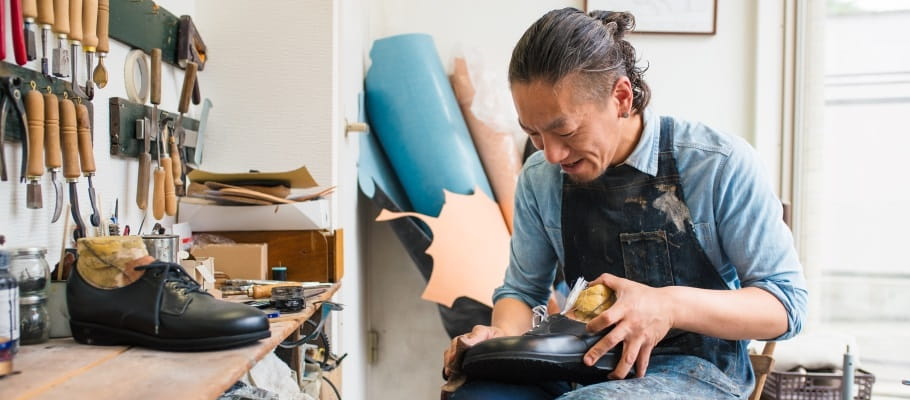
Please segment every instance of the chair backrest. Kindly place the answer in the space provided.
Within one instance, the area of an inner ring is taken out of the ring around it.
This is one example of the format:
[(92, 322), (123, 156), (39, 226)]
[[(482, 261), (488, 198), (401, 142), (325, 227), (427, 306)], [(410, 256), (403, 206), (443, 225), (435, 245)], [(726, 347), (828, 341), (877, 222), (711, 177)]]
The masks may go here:
[(756, 400), (760, 399), (763, 388), (768, 375), (773, 368), (774, 362), (773, 353), (777, 342), (771, 342), (766, 342), (764, 346), (761, 354), (750, 354), (750, 359), (756, 378), (755, 387), (749, 399), (750, 400)]

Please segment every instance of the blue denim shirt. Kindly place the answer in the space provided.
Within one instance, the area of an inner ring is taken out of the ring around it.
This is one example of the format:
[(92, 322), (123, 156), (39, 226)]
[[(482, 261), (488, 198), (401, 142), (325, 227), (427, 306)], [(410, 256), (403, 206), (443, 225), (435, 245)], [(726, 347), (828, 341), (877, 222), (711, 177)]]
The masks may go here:
[[(690, 210), (695, 232), (699, 243), (730, 289), (746, 287), (759, 287), (771, 293), (784, 305), (788, 315), (788, 330), (777, 339), (787, 339), (800, 332), (807, 310), (807, 291), (801, 265), (794, 247), (791, 232), (782, 219), (782, 209), (756, 151), (741, 138), (720, 133), (702, 124), (676, 120), (674, 150), (686, 202)], [(518, 298), (533, 307), (547, 302), (557, 266), (564, 262), (561, 228), (562, 172), (559, 166), (546, 162), (541, 151), (528, 158), (522, 170), (515, 195), (514, 226), (511, 240), (510, 261), (503, 285), (494, 291), (493, 302), (505, 297)], [(660, 116), (646, 109), (643, 117), (644, 125), (640, 141), (625, 163), (647, 174), (656, 175), (658, 167)]]

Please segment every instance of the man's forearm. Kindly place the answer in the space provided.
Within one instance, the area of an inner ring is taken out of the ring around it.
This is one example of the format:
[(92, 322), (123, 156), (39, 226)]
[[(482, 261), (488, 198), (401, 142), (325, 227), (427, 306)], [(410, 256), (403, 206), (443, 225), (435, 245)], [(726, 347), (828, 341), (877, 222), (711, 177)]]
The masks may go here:
[(507, 336), (517, 336), (522, 334), (531, 328), (532, 318), (531, 308), (527, 304), (520, 300), (513, 298), (505, 297), (496, 302), (493, 308), (492, 321), (492, 326), (501, 329)]
[(669, 297), (674, 320), (673, 327), (714, 337), (731, 340), (762, 339), (772, 339), (785, 333), (788, 328), (787, 312), (779, 300), (768, 292), (760, 288), (750, 287), (737, 290), (711, 290), (677, 286), (661, 288)]

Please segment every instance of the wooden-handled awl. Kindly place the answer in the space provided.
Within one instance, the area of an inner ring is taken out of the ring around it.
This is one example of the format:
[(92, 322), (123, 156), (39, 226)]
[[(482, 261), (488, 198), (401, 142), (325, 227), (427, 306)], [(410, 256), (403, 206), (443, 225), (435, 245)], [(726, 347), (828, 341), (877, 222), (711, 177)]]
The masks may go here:
[(60, 100), (61, 140), (63, 156), (63, 174), (68, 184), (72, 216), (76, 226), (74, 233), (74, 239), (85, 238), (85, 226), (81, 216), (78, 200), (78, 194), (77, 185), (80, 174), (80, 165), (78, 145), (76, 112), (75, 107), (72, 101), (68, 99)]
[(164, 150), (163, 139), (160, 130), (158, 105), (160, 104), (161, 90), (161, 49), (157, 48), (151, 50), (150, 100), (153, 105), (151, 121), (152, 129), (146, 132), (147, 135), (157, 135), (157, 145), (158, 165), (154, 172), (153, 201), (152, 205), (153, 213), (153, 217), (157, 220), (164, 218), (165, 208), (165, 171), (162, 165), (162, 154)]
[(96, 48), (98, 55), (98, 63), (93, 73), (93, 79), (98, 88), (104, 88), (108, 81), (106, 69), (103, 62), (109, 50), (109, 0), (98, 0), (98, 11), (97, 26), (98, 44)]
[(183, 118), (188, 109), (193, 89), (195, 83), (198, 66), (195, 62), (188, 61), (186, 67), (181, 93), (178, 105), (179, 116), (175, 125), (175, 135), (170, 139), (171, 147), (171, 155), (173, 158), (174, 179), (178, 195), (185, 195), (184, 177), (185, 175), (185, 166), (184, 157), (182, 157), (182, 151), (185, 141), (185, 129), (183, 126)]
[(41, 63), (41, 72), (46, 76), (50, 76), (48, 56), (48, 37), (55, 22), (55, 17), (53, 7), (53, 0), (38, 0), (37, 9), (37, 22), (41, 28), (41, 48), (42, 52)]
[(88, 109), (84, 104), (78, 104), (76, 107), (77, 131), (78, 135), (78, 144), (80, 159), (81, 171), (88, 181), (88, 190), (92, 213), (90, 220), (91, 225), (96, 227), (100, 226), (101, 219), (97, 203), (97, 198), (92, 178), (95, 175), (96, 169), (93, 152), (93, 147), (90, 116)]
[(159, 162), (165, 172), (164, 179), (164, 189), (165, 211), (166, 215), (171, 216), (176, 216), (177, 206), (172, 167), (173, 169), (172, 161), (167, 152), (167, 141), (169, 136), (167, 125), (165, 125), (162, 131), (160, 152), (161, 156)]
[(26, 177), (28, 181), (27, 188), (27, 207), (31, 209), (39, 209), (43, 207), (42, 196), (42, 192), (40, 180), (44, 172), (43, 160), (44, 156), (44, 97), (34, 88), (26, 94), (25, 99), (26, 115), (28, 119), (28, 126), (29, 130), (28, 141), (28, 159)]
[(86, 58), (86, 74), (85, 91), (88, 99), (92, 99), (94, 95), (94, 87), (91, 74), (94, 62), (94, 56), (99, 40), (97, 33), (97, 24), (99, 7), (98, 0), (83, 0), (82, 9), (83, 47)]
[[(35, 22), (38, 14), (37, 0), (22, 0), (21, 7), (21, 12), (24, 24), (24, 41), (26, 57), (26, 61), (31, 61), (36, 59), (36, 26)], [(14, 26), (13, 29), (18, 29), (23, 27)]]
[(51, 175), (51, 179), (55, 189), (55, 197), (56, 199), (54, 211), (51, 222), (56, 222), (59, 218), (61, 214), (63, 206), (63, 183), (57, 176), (62, 166), (62, 159), (60, 137), (59, 105), (58, 98), (52, 93), (44, 93), (44, 121), (45, 141), (44, 139), (45, 152), (44, 159), (47, 170)]
[(70, 5), (69, 0), (53, 0), (53, 10), (54, 14), (53, 31), (57, 36), (58, 40), (58, 46), (53, 49), (52, 72), (54, 76), (62, 78), (68, 76), (68, 67), (71, 60), (71, 55), (67, 46), (68, 36), (70, 32), (69, 17)]

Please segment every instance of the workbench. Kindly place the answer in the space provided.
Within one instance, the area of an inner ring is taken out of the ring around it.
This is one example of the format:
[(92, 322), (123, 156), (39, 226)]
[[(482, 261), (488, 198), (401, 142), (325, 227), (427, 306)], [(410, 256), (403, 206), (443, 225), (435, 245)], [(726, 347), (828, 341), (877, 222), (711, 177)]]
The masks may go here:
[(298, 328), (318, 310), (312, 303), (330, 299), (338, 289), (340, 284), (336, 284), (318, 296), (301, 312), (283, 315), (270, 320), (271, 336), (256, 343), (227, 350), (200, 352), (167, 352), (129, 346), (95, 346), (78, 344), (72, 338), (54, 339), (41, 344), (22, 346), (14, 359), (14, 374), (0, 379), (0, 399), (8, 400), (17, 399), (155, 399), (208, 400), (217, 398), (237, 381), (260, 360), (275, 349), (285, 338), (297, 336)]

